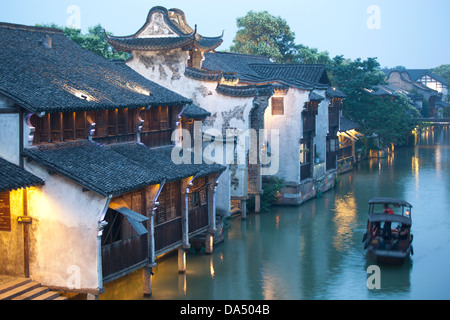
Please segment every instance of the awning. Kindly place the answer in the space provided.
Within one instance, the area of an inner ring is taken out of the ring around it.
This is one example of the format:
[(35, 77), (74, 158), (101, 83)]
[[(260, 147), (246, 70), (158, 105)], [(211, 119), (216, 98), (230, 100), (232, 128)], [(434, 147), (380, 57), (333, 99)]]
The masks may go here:
[(141, 223), (149, 220), (149, 218), (138, 213), (124, 206), (124, 202), (120, 201), (110, 202), (109, 208), (110, 208), (122, 214), (138, 234), (140, 236), (148, 233), (148, 231), (146, 227)]

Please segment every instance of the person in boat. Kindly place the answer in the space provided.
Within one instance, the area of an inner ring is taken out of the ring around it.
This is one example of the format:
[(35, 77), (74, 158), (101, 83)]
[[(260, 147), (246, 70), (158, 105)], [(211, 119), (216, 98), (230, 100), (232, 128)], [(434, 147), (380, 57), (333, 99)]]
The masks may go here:
[(383, 213), (392, 214), (394, 214), (394, 211), (388, 206), (390, 205), (386, 203), (385, 205), (385, 209)]

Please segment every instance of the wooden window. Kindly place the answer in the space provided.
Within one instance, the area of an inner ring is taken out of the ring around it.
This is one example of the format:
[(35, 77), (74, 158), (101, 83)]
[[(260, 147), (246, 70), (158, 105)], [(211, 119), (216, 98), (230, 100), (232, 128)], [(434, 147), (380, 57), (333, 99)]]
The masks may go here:
[(152, 131), (159, 131), (160, 129), (160, 107), (152, 107), (148, 113), (149, 113), (149, 117), (147, 121), (148, 121), (149, 125), (149, 130)]
[(87, 137), (87, 129), (86, 112), (76, 112), (75, 115), (75, 131), (76, 139), (86, 139)]
[(51, 141), (54, 142), (61, 141), (63, 140), (62, 129), (62, 114), (60, 113), (51, 113), (50, 116), (51, 137)]
[(107, 112), (106, 110), (102, 110), (102, 111), (93, 112), (95, 115), (95, 121), (93, 117), (92, 119), (96, 124), (95, 129), (95, 136), (98, 137), (106, 137), (107, 135), (108, 120), (107, 116)]
[[(109, 208), (105, 216), (105, 220), (108, 224), (103, 232), (102, 239), (102, 244), (104, 245), (111, 244), (118, 241), (130, 239), (137, 236), (138, 234), (131, 224), (127, 220), (121, 213), (113, 209)], [(127, 207), (131, 210), (146, 217), (144, 200), (144, 195), (143, 191), (139, 191), (124, 195), (120, 198), (125, 202)], [(144, 227), (146, 222), (143, 222)]]
[(114, 110), (109, 110), (107, 111), (108, 117), (108, 136), (112, 136), (117, 135), (117, 127), (118, 123), (117, 120), (118, 114), (118, 110), (116, 109)]
[(118, 134), (127, 134), (128, 132), (128, 109), (120, 109), (122, 110), (118, 110), (118, 121), (117, 119), (118, 127)]
[(174, 219), (181, 216), (180, 205), (181, 189), (179, 182), (174, 182), (172, 183), (166, 183), (161, 193), (158, 198), (159, 205), (156, 214), (156, 224), (160, 224)]
[(63, 118), (63, 137), (65, 141), (68, 140), (74, 140), (76, 135), (75, 132), (75, 113), (73, 112), (67, 112), (62, 114)]
[(272, 100), (272, 115), (284, 115), (284, 98), (282, 97), (272, 97), (271, 102)]
[(161, 130), (165, 130), (170, 129), (169, 109), (167, 106), (166, 106), (162, 107), (160, 107), (160, 128)]

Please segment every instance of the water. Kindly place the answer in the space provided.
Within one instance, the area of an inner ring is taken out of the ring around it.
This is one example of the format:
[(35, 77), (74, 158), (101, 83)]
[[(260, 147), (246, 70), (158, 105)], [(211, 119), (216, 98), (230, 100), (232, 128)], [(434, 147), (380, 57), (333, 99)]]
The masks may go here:
[[(384, 159), (363, 161), (354, 172), (341, 175), (335, 189), (326, 193), (320, 198), (311, 200), (299, 207), (278, 207), (268, 212), (257, 214), (249, 214), (246, 220), (234, 219), (230, 228), (226, 231), (224, 243), (215, 247), (214, 254), (192, 253), (187, 256), (187, 272), (184, 276), (177, 273), (177, 254), (163, 258), (154, 270), (152, 300), (199, 299), (207, 300), (276, 299), (286, 300), (309, 299), (450, 299), (450, 182), (450, 128), (442, 127), (421, 135), (419, 144), (415, 147), (397, 149), (393, 156)], [(368, 289), (366, 282), (368, 277), (367, 268), (374, 263), (367, 258), (361, 240), (365, 231), (369, 199), (376, 196), (397, 197), (412, 203), (414, 255), (401, 266), (381, 266), (381, 289)], [(124, 278), (107, 285), (101, 299), (142, 299), (142, 273), (138, 271)]]

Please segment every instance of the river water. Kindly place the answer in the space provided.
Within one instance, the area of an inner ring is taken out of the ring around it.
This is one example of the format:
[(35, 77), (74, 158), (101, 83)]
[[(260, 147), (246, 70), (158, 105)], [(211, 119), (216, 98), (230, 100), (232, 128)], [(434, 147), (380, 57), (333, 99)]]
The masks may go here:
[[(339, 176), (336, 188), (297, 207), (275, 207), (271, 211), (258, 214), (249, 214), (246, 220), (234, 218), (225, 233), (225, 241), (216, 246), (213, 255), (191, 252), (187, 257), (187, 274), (178, 274), (176, 253), (161, 259), (154, 271), (152, 300), (170, 300), (197, 299), (208, 300), (277, 299), (281, 300), (320, 299), (450, 299), (450, 127), (438, 127), (418, 136), (419, 141), (415, 147), (399, 148), (388, 158), (367, 160), (362, 161), (354, 171)], [(372, 274), (367, 268), (375, 263), (366, 256), (362, 241), (366, 225), (369, 198), (379, 196), (402, 198), (412, 204), (414, 255), (401, 266), (380, 266), (380, 289), (368, 289), (367, 280)], [(142, 272), (138, 271), (128, 276), (106, 285), (106, 291), (99, 299), (142, 299)]]

